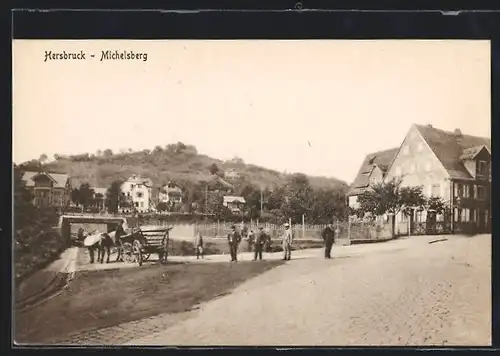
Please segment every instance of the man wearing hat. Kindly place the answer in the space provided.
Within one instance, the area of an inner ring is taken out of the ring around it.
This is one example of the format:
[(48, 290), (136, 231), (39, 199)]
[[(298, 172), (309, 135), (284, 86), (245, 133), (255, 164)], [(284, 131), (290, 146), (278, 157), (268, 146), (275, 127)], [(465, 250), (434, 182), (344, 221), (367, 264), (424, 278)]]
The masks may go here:
[(293, 240), (293, 234), (290, 228), (290, 224), (289, 223), (285, 223), (284, 225), (285, 229), (284, 233), (282, 237), (283, 245), (284, 256), (283, 260), (290, 260), (291, 258), (291, 252)]
[(260, 225), (258, 234), (256, 236), (254, 243), (254, 262), (258, 257), (260, 261), (261, 259), (262, 261), (262, 254), (265, 242), (266, 244), (268, 237), (268, 236), (264, 230), (263, 226), (261, 226)]
[(236, 261), (237, 261), (237, 252), (238, 246), (241, 240), (241, 236), (235, 225), (231, 225), (231, 231), (228, 235), (228, 240), (231, 257), (231, 262)]
[(322, 237), (325, 243), (325, 258), (330, 259), (331, 257), (331, 250), (335, 240), (335, 231), (332, 225), (333, 224), (328, 224), (322, 233)]

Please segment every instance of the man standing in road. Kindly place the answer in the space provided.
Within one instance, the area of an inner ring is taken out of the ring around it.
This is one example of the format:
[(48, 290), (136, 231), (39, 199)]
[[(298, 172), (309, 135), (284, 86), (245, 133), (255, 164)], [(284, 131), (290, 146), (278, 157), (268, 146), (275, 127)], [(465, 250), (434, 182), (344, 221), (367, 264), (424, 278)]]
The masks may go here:
[(123, 224), (123, 220), (121, 220), (115, 230), (115, 239), (114, 243), (117, 249), (117, 257), (116, 261), (123, 262), (123, 260), (122, 253), (123, 255), (122, 243), (121, 238), (126, 235), (125, 228), (124, 230)]
[(325, 243), (325, 258), (330, 260), (331, 256), (331, 250), (335, 240), (335, 231), (332, 225), (328, 224), (322, 233), (322, 237)]
[(293, 234), (290, 228), (290, 224), (289, 223), (285, 223), (284, 227), (286, 228), (282, 237), (283, 245), (284, 256), (283, 260), (290, 260), (291, 258), (291, 254), (293, 239)]
[(241, 235), (239, 231), (237, 231), (236, 227), (237, 226), (233, 225), (231, 227), (231, 231), (228, 236), (228, 240), (231, 257), (231, 262), (236, 262), (237, 260), (237, 254), (238, 246), (241, 240)]
[(204, 258), (203, 241), (203, 239), (200, 233), (198, 232), (196, 235), (195, 243), (196, 253), (196, 257), (198, 260), (201, 254), (202, 259)]
[(261, 259), (262, 261), (262, 255), (264, 246), (267, 241), (268, 237), (268, 236), (265, 232), (263, 226), (261, 226), (260, 225), (258, 234), (256, 236), (254, 244), (254, 262), (258, 257), (260, 261)]

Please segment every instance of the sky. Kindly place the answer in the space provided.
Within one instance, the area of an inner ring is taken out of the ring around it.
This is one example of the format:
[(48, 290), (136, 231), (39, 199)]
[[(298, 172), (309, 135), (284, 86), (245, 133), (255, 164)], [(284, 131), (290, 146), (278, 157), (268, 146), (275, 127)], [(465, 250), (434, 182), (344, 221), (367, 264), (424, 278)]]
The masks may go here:
[[(441, 41), (390, 40), (359, 41), (339, 40), (276, 41), (272, 40), (225, 41), (181, 40), (144, 41), (112, 40), (72, 41), (14, 40), (13, 45), (13, 161), (17, 163), (37, 158), (41, 155), (92, 153), (109, 148), (117, 152), (121, 149), (143, 150), (178, 142), (195, 145), (200, 153), (224, 160), (239, 156), (246, 162), (288, 173), (296, 172), (339, 178), (351, 184), (366, 154), (399, 146), (413, 123), (424, 124), (451, 131), (458, 127), (466, 134), (490, 137), (490, 41), (445, 40)], [(101, 50), (147, 52), (147, 61), (100, 61)], [(87, 60), (44, 60), (46, 51), (59, 52), (87, 52)]]

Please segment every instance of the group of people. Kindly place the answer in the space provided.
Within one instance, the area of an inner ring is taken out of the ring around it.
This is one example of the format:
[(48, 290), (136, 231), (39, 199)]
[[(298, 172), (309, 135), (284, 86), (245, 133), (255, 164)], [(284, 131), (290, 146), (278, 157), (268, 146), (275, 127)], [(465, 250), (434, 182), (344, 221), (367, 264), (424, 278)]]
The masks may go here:
[[(230, 261), (235, 263), (238, 259), (238, 249), (243, 238), (247, 238), (251, 251), (253, 248), (254, 257), (254, 261), (263, 259), (263, 253), (266, 245), (271, 242), (271, 237), (261, 225), (257, 234), (245, 227), (240, 231), (235, 225), (231, 225), (231, 230), (227, 237), (230, 254)], [(120, 222), (113, 233), (109, 234), (105, 233), (101, 234), (99, 239), (91, 242), (91, 244), (85, 244), (88, 249), (90, 257), (90, 262), (94, 264), (94, 251), (98, 250), (98, 262), (103, 262), (105, 252), (107, 252), (107, 262), (109, 262), (110, 252), (110, 247), (114, 245), (118, 247), (118, 252), (117, 261), (123, 261), (122, 258), (121, 238), (126, 235), (122, 222)], [(285, 223), (281, 240), (283, 252), (283, 260), (290, 260), (294, 239), (294, 235), (289, 223)], [(331, 252), (335, 239), (336, 231), (330, 223), (322, 232), (322, 237), (325, 243), (325, 258), (331, 259)], [(203, 237), (198, 233), (195, 240), (196, 258), (204, 258), (204, 246)], [(79, 229), (77, 236), (80, 241), (86, 240), (83, 229)]]
[[(263, 226), (260, 226), (257, 234), (255, 234), (252, 229), (249, 233), (245, 226), (241, 232), (235, 225), (231, 225), (231, 230), (227, 237), (230, 254), (230, 261), (235, 262), (239, 259), (237, 258), (239, 245), (245, 235), (249, 243), (250, 249), (253, 247), (254, 256), (253, 261), (262, 260), (264, 247), (271, 241), (270, 235), (265, 231)], [(294, 235), (289, 223), (285, 223), (283, 233), (281, 236), (281, 240), (283, 252), (283, 260), (291, 260), (291, 255), (294, 239)], [(331, 257), (331, 252), (335, 239), (336, 231), (330, 223), (322, 232), (322, 237), (325, 243), (325, 258), (330, 259)], [(199, 233), (195, 244), (197, 253), (197, 259), (201, 256), (203, 259), (203, 239)]]

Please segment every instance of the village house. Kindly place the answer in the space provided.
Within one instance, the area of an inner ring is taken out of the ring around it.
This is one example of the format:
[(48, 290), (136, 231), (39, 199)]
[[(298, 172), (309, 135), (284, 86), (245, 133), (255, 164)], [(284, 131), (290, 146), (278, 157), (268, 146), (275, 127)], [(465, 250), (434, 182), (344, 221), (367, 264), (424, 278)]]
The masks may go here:
[(397, 148), (371, 153), (366, 156), (354, 181), (351, 185), (346, 195), (348, 199), (348, 204), (350, 208), (355, 209), (359, 208), (358, 200), (358, 196), (375, 184), (383, 182), (388, 169), (399, 149)]
[[(420, 185), (426, 198), (437, 197), (442, 199), (450, 211), (450, 227), (452, 231), (458, 231), (472, 227), (474, 231), (483, 232), (490, 232), (491, 224), (490, 193), (491, 185), (491, 139), (463, 134), (458, 128), (453, 132), (441, 130), (428, 125), (413, 125), (394, 155), (383, 180), (387, 182), (394, 178), (400, 178), (403, 186), (415, 187)], [(427, 211), (415, 212), (410, 218), (410, 223), (426, 221), (427, 217)], [(405, 226), (406, 215), (398, 214), (396, 221), (399, 226)], [(445, 215), (437, 216), (437, 221), (444, 220)], [(355, 194), (357, 184), (353, 184), (352, 189)], [(359, 183), (359, 173), (354, 183)], [(362, 167), (360, 173), (366, 169)]]
[(228, 208), (233, 213), (237, 214), (241, 213), (242, 209), (243, 206), (246, 202), (244, 198), (240, 196), (224, 196), (223, 199), (223, 205)]
[(151, 179), (145, 178), (138, 175), (133, 175), (126, 180), (121, 186), (121, 190), (127, 200), (134, 205), (136, 210), (140, 212), (147, 212), (153, 209), (152, 198), (152, 183)]
[(34, 197), (33, 204), (38, 207), (56, 207), (63, 208), (69, 206), (71, 199), (71, 180), (68, 174), (44, 172), (25, 171), (22, 178), (26, 184), (26, 186), (32, 193)]
[(92, 190), (94, 191), (93, 202), (94, 207), (100, 209), (98, 210), (102, 211), (106, 209), (106, 197), (107, 189), (105, 188), (93, 187)]
[(174, 204), (182, 204), (182, 189), (174, 184), (170, 182), (160, 187), (159, 196), (159, 202)]

